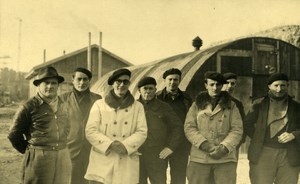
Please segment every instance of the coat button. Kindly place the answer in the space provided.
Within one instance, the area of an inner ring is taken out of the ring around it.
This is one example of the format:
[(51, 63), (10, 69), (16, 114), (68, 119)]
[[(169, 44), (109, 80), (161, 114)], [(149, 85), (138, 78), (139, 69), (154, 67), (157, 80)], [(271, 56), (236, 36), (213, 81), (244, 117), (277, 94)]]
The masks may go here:
[(125, 112), (128, 112), (128, 109), (125, 109)]
[(121, 136), (124, 138), (125, 138), (125, 135)]
[(129, 123), (126, 121), (125, 124), (126, 125)]
[(114, 122), (115, 126), (117, 123), (115, 120)]
[(114, 135), (113, 133), (113, 137), (116, 137), (115, 133)]

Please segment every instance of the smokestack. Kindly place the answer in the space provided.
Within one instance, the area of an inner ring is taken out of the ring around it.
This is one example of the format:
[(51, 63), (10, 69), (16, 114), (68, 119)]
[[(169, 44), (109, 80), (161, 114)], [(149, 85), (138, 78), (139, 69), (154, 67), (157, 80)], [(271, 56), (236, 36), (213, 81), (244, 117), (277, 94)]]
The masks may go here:
[(99, 41), (98, 56), (98, 79), (100, 79), (102, 75), (102, 32), (99, 32)]
[(87, 69), (91, 71), (92, 71), (91, 66), (91, 32), (89, 32), (88, 35), (88, 42), (87, 57)]
[(43, 61), (45, 64), (46, 60), (46, 49), (44, 49), (43, 54)]
[(201, 38), (197, 36), (197, 37), (192, 40), (192, 44), (195, 49), (195, 51), (201, 50), (200, 49), (200, 48), (202, 45), (203, 44), (202, 39), (199, 39)]

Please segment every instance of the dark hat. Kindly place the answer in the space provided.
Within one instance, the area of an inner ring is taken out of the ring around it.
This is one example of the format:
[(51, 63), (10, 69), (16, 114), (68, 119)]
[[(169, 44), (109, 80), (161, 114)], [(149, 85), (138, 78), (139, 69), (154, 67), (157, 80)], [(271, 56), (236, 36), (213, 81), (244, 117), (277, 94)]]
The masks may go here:
[(204, 75), (205, 79), (209, 79), (214, 80), (222, 84), (226, 84), (227, 82), (222, 74), (217, 72), (211, 71), (207, 71)]
[(81, 67), (79, 67), (75, 69), (74, 72), (75, 73), (76, 72), (80, 72), (86, 74), (90, 80), (92, 78), (92, 74), (88, 69)]
[(60, 83), (64, 81), (64, 77), (58, 75), (58, 74), (55, 68), (53, 67), (45, 67), (47, 68), (43, 68), (39, 70), (37, 77), (38, 78), (33, 81), (33, 83), (36, 87), (37, 86), (42, 82), (47, 79), (51, 78), (55, 78), (59, 81), (57, 82)]
[(131, 73), (128, 69), (122, 68), (123, 69), (119, 69), (113, 72), (111, 76), (109, 77), (108, 81), (108, 85), (112, 85), (118, 77), (122, 76), (123, 75), (129, 75), (127, 76), (131, 77)]
[(275, 81), (282, 80), (287, 81), (289, 80), (287, 75), (283, 73), (273, 73), (275, 74), (271, 74), (267, 80), (268, 84), (271, 84)]
[(237, 79), (237, 75), (235, 73), (227, 72), (229, 73), (224, 73), (223, 75), (225, 80), (232, 79)]
[(157, 84), (155, 79), (152, 77), (147, 77), (149, 76), (142, 78), (138, 83), (138, 88), (139, 88), (146, 85), (151, 84), (156, 85)]
[(164, 79), (169, 75), (176, 74), (180, 76), (182, 75), (180, 74), (182, 74), (180, 70), (176, 68), (172, 68), (168, 70), (166, 70), (163, 74), (163, 79)]

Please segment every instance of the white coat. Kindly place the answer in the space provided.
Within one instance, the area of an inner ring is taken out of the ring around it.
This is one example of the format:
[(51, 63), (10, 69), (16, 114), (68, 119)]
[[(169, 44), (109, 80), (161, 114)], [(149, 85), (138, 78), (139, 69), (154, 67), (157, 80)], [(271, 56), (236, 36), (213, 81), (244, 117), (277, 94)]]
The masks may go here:
[[(88, 168), (85, 177), (86, 179), (101, 182), (105, 184), (137, 184), (139, 181), (139, 156), (140, 154), (137, 150), (144, 142), (147, 136), (147, 125), (143, 106), (140, 102), (134, 101), (134, 103), (127, 108), (116, 110), (105, 103), (104, 98), (96, 101), (91, 109), (88, 121), (86, 127), (86, 136), (88, 140), (92, 145), (92, 146)], [(128, 154), (120, 157), (120, 155), (112, 151), (108, 151), (109, 146), (115, 139), (123, 143), (127, 150)]]

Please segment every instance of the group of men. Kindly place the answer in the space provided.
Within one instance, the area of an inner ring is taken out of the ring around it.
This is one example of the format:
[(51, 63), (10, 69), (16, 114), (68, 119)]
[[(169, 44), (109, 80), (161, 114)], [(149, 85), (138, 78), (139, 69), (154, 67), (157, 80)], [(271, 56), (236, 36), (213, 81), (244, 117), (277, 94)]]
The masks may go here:
[(167, 70), (163, 73), (165, 88), (158, 92), (156, 88), (156, 80), (152, 77), (148, 76), (141, 78), (137, 85), (140, 95), (139, 99), (134, 99), (129, 89), (131, 73), (128, 69), (119, 69), (113, 72), (107, 82), (112, 88), (103, 98), (89, 90), (92, 73), (84, 68), (76, 68), (72, 77), (73, 91), (57, 96), (58, 84), (63, 82), (64, 78), (58, 74), (55, 68), (48, 67), (41, 70), (33, 84), (38, 87), (38, 93), (21, 106), (16, 114), (8, 137), (12, 144), (19, 152), (24, 154), (22, 183), (63, 184), (67, 183), (114, 184), (145, 184), (149, 181), (153, 184), (165, 184), (167, 180), (167, 169), (170, 165), (171, 184), (185, 184), (187, 179), (190, 184), (212, 183), (221, 184), (236, 184), (236, 173), (239, 147), (245, 140), (247, 134), (251, 139), (248, 156), (250, 163), (250, 183), (259, 184), (283, 183), (296, 184), (298, 180), (300, 161), (300, 104), (288, 96), (288, 77), (282, 73), (272, 74), (268, 79), (269, 92), (266, 96), (254, 101), (251, 110), (245, 115), (243, 104), (231, 95), (237, 83), (237, 76), (233, 73), (205, 72), (205, 91), (201, 92), (196, 96), (194, 102), (187, 93), (179, 89), (182, 72), (175, 68)]

